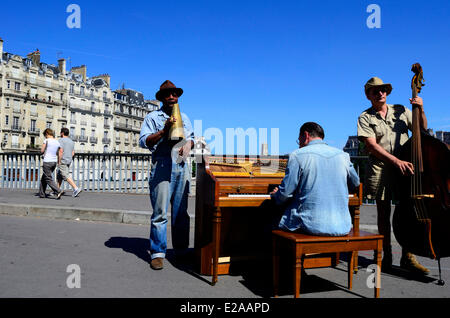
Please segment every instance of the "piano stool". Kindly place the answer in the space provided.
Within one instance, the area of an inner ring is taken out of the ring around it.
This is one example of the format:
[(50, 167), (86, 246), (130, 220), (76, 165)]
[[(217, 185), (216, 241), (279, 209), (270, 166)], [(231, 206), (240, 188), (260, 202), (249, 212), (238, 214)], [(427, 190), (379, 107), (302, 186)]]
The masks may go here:
[[(332, 253), (351, 252), (351, 257), (349, 258), (348, 271), (348, 289), (352, 289), (352, 281), (355, 256), (359, 250), (375, 250), (375, 261), (378, 266), (376, 277), (376, 282), (380, 283), (381, 259), (383, 235), (374, 234), (361, 231), (357, 233), (350, 232), (347, 236), (319, 236), (288, 232), (280, 230), (274, 230), (272, 233), (273, 259), (273, 285), (274, 297), (278, 296), (280, 248), (287, 247), (292, 251), (294, 270), (293, 286), (294, 288), (294, 298), (300, 297), (301, 270), (309, 266), (304, 266), (305, 262), (305, 255), (317, 253)], [(379, 298), (379, 288), (377, 283), (374, 289), (375, 297)]]

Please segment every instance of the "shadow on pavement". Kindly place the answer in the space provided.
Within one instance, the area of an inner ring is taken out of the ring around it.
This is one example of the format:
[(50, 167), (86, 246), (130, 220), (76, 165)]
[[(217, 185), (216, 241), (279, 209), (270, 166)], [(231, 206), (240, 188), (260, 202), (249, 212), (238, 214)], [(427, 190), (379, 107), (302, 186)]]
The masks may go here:
[[(429, 276), (416, 273), (403, 269), (399, 266), (395, 265), (392, 265), (391, 269), (387, 271), (382, 271), (382, 275), (387, 275), (391, 277), (396, 277), (402, 279), (408, 280), (412, 280), (423, 283), (427, 283), (436, 282), (437, 279)], [(358, 265), (359, 271), (365, 271), (371, 265), (375, 263), (373, 259), (361, 256), (358, 256)], [(348, 255), (342, 253), (340, 259), (348, 263)]]
[(104, 246), (111, 248), (120, 248), (126, 252), (133, 254), (150, 265), (151, 259), (149, 252), (149, 240), (142, 238), (118, 237), (112, 237), (105, 242)]

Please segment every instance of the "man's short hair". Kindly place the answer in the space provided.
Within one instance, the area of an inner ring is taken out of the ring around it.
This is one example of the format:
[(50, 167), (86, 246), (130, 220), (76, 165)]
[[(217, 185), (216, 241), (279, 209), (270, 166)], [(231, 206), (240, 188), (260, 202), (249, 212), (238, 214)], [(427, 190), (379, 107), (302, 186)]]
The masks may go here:
[(304, 134), (305, 131), (307, 131), (311, 137), (318, 137), (322, 139), (324, 139), (324, 135), (325, 136), (323, 128), (318, 124), (314, 122), (307, 122), (303, 124), (300, 129), (300, 135)]
[(68, 128), (64, 127), (62, 128), (61, 129), (61, 133), (65, 136), (69, 136), (69, 132), (70, 133)]
[(54, 136), (54, 131), (52, 129), (48, 128), (46, 128), (43, 133), (44, 136), (49, 135), (54, 137), (55, 135)]

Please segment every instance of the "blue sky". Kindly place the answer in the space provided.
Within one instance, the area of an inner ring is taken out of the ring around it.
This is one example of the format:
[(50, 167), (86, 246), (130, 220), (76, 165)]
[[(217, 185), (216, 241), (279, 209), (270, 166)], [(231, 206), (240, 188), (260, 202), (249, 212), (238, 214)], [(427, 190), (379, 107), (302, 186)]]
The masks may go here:
[[(4, 40), (4, 51), (24, 55), (39, 47), (41, 60), (56, 65), (58, 57), (70, 58), (71, 66), (87, 65), (88, 77), (106, 73), (111, 74), (111, 87), (115, 89), (122, 85), (142, 92), (151, 100), (163, 81), (169, 79), (186, 92), (180, 99), (180, 108), (193, 120), (202, 120), (202, 129), (217, 128), (225, 134), (226, 128), (258, 129), (267, 127), (270, 141), (270, 128), (279, 128), (279, 152), (283, 154), (295, 150), (299, 127), (306, 121), (316, 121), (324, 127), (327, 143), (342, 149), (349, 135), (355, 135), (357, 118), (361, 112), (370, 106), (363, 93), (363, 85), (371, 76), (378, 76), (395, 87), (387, 102), (409, 105), (411, 72), (411, 65), (417, 61), (424, 67), (425, 86), (422, 91), (429, 127), (435, 130), (450, 130), (450, 109), (447, 95), (450, 71), (450, 2), (446, 0), (416, 1), (412, 0), (366, 1), (351, 0), (343, 1), (202, 0), (176, 1), (22, 1), (3, 4), (0, 13), (0, 35)], [(67, 6), (73, 2), (81, 7), (81, 29), (70, 29), (66, 26)], [(374, 3), (381, 7), (381, 29), (369, 29), (365, 23), (370, 14), (366, 12), (367, 6)]]

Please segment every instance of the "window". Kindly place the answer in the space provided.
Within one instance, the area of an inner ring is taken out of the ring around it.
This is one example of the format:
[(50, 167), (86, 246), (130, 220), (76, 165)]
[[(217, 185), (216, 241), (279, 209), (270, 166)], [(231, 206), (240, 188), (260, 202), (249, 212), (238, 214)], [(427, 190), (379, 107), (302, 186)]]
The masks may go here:
[(46, 122), (46, 128), (51, 128), (52, 124), (52, 122)]
[(73, 138), (75, 134), (75, 127), (70, 127), (70, 136)]
[(61, 93), (60, 95), (60, 99), (63, 100), (64, 94), (65, 93)]
[(14, 147), (19, 147), (19, 136), (17, 135), (12, 135), (11, 138), (12, 136), (11, 141), (11, 146)]
[(91, 137), (95, 137), (95, 130), (92, 130), (91, 133)]
[(80, 136), (84, 137), (85, 135), (85, 128), (81, 128), (81, 135)]
[(9, 116), (7, 115), (5, 115), (5, 125), (8, 126), (9, 124)]
[(15, 90), (19, 91), (20, 89), (20, 83), (19, 82), (15, 82)]
[(31, 119), (33, 120), (31, 120), (30, 129), (32, 131), (36, 131), (36, 120)]
[(36, 116), (37, 114), (37, 105), (36, 103), (32, 103), (30, 107), (30, 114), (32, 114)]
[(9, 98), (6, 98), (6, 107), (10, 107), (10, 102)]
[(10, 80), (7, 80), (7, 88), (10, 89), (11, 87)]
[(82, 85), (80, 88), (80, 95), (83, 96), (84, 96), (84, 88)]
[(19, 127), (19, 117), (14, 116), (13, 119), (13, 127), (14, 129), (18, 129)]
[(51, 106), (47, 106), (47, 117), (53, 117), (53, 108)]
[(69, 93), (73, 94), (74, 92), (74, 84), (70, 84), (70, 88)]
[(29, 78), (30, 83), (36, 83), (36, 74), (35, 72), (31, 72)]

